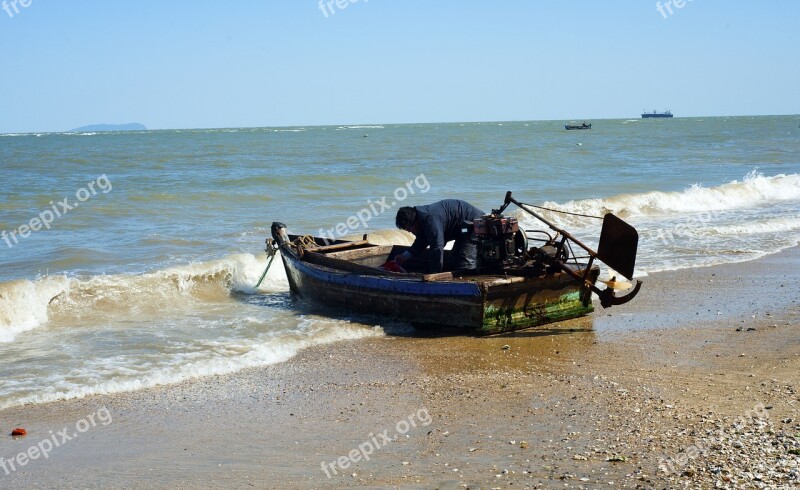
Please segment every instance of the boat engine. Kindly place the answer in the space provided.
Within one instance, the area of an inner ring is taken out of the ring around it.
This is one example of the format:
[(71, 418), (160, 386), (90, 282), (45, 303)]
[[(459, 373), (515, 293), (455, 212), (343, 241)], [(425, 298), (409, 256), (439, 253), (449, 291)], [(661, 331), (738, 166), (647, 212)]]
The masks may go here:
[(476, 237), (479, 261), (479, 270), (484, 271), (500, 272), (507, 268), (524, 264), (527, 247), (527, 240), (524, 232), (520, 230), (517, 219), (512, 217), (505, 217), (500, 214), (489, 214), (473, 220), (473, 230)]

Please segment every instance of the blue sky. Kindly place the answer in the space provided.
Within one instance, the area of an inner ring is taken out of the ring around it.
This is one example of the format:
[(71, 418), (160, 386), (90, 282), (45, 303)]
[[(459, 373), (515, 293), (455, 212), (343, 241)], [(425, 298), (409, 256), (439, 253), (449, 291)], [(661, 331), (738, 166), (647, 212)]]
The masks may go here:
[(800, 1), (693, 0), (663, 16), (652, 0), (585, 1), (341, 0), (322, 11), (318, 0), (202, 1), (82, 1), (26, 0), (28, 7), (5, 2), (13, 16), (0, 9), (0, 64), (3, 82), (0, 97), (0, 132), (62, 131), (86, 124), (140, 122), (153, 129), (215, 127), (505, 120), (635, 118), (642, 109), (670, 109), (678, 116), (800, 114)]

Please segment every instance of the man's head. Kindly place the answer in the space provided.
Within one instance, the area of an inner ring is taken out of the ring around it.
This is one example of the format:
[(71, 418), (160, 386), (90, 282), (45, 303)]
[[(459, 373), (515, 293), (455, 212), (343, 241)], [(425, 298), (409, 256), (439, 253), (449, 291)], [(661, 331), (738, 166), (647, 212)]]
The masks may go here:
[(416, 220), (416, 211), (414, 207), (404, 206), (399, 209), (396, 216), (396, 224), (397, 228), (410, 232)]

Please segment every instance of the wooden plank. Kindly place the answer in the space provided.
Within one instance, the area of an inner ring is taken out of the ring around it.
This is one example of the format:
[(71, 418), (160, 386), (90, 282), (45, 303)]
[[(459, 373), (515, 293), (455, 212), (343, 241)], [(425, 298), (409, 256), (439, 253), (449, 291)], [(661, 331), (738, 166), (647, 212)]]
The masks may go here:
[(363, 247), (368, 246), (374, 246), (367, 241), (361, 240), (363, 241), (348, 242), (318, 247), (311, 249), (305, 249), (308, 251), (312, 251), (316, 253), (325, 253), (329, 252)]
[(302, 260), (310, 263), (327, 267), (344, 272), (354, 272), (366, 275), (389, 275), (393, 273), (376, 268), (351, 262), (337, 258), (314, 252), (307, 251), (304, 255)]
[[(387, 245), (383, 246), (378, 246), (363, 248), (352, 250), (345, 250), (326, 253), (327, 257), (333, 257), (339, 259), (351, 261), (371, 256), (387, 254), (393, 249), (393, 245)], [(317, 252), (317, 249), (314, 249), (313, 252)]]
[[(509, 276), (504, 278), (500, 278), (484, 282), (488, 286), (494, 286), (514, 283), (525, 282), (530, 279), (523, 276)], [(537, 280), (537, 278), (532, 280)]]
[(442, 272), (440, 273), (424, 274), (421, 279), (426, 282), (435, 281), (443, 281), (452, 280), (455, 278), (453, 272)]

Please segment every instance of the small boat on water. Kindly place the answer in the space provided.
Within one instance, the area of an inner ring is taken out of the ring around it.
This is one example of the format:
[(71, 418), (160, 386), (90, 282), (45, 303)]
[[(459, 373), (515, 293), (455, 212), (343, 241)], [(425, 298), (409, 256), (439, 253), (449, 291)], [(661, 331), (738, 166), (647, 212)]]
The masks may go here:
[[(598, 251), (593, 251), (564, 230), (559, 229), (507, 193), (501, 208), (471, 223), (478, 240), (478, 270), (468, 273), (453, 270), (431, 274), (425, 272), (426, 263), (406, 262), (406, 270), (395, 266), (392, 258), (410, 248), (404, 245), (378, 245), (370, 243), (366, 234), (362, 240), (329, 240), (319, 237), (288, 234), (285, 224), (274, 222), (271, 228), (272, 238), (267, 238), (267, 251), (272, 257), (280, 251), (292, 293), (315, 304), (339, 307), (351, 312), (388, 316), (409, 322), (419, 327), (448, 327), (472, 334), (492, 334), (536, 326), (586, 315), (593, 311), (592, 293), (596, 293), (604, 307), (627, 303), (638, 293), (641, 283), (606, 281), (607, 289), (597, 288), (600, 269), (595, 260), (601, 261), (628, 279), (632, 278), (638, 242), (636, 230), (612, 214), (605, 215)], [(503, 217), (502, 213), (511, 202), (547, 224), (551, 230), (522, 231), (514, 217)], [(626, 296), (617, 296), (613, 290), (632, 288)], [(572, 247), (584, 250), (585, 254), (575, 255)]]
[(593, 128), (591, 123), (588, 124), (584, 122), (582, 124), (578, 125), (572, 125), (566, 124), (565, 127), (566, 130), (582, 130), (589, 129)]
[(673, 114), (668, 110), (659, 113), (654, 110), (653, 112), (647, 112), (645, 109), (641, 115), (642, 118), (672, 118)]

